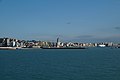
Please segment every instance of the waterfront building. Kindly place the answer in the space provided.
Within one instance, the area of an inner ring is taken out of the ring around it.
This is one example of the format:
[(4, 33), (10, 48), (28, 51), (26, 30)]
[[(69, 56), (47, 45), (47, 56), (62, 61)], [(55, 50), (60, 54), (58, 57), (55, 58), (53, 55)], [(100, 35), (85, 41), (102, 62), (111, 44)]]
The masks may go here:
[(20, 47), (24, 46), (23, 42), (19, 40), (11, 38), (0, 38), (0, 47)]
[(9, 47), (10, 45), (10, 39), (8, 38), (0, 38), (0, 46), (3, 47)]
[(109, 45), (107, 46), (112, 47), (113, 45), (113, 43), (111, 42), (107, 44)]

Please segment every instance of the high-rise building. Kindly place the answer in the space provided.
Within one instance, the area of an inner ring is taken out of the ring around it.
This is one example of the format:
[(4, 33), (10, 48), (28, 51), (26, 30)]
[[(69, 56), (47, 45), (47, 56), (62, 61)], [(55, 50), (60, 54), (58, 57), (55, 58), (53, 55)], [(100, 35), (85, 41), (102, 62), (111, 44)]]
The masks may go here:
[(60, 42), (58, 37), (57, 40), (56, 47), (60, 48), (58, 47), (60, 47)]

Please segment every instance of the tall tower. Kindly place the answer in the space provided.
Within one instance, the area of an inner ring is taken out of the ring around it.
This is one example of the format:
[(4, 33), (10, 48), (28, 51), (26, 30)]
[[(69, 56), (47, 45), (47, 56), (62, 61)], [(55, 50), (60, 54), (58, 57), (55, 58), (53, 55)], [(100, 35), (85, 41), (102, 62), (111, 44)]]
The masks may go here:
[(59, 48), (60, 46), (60, 42), (58, 37), (57, 40), (56, 47)]
[(59, 42), (59, 38), (57, 38), (57, 44)]

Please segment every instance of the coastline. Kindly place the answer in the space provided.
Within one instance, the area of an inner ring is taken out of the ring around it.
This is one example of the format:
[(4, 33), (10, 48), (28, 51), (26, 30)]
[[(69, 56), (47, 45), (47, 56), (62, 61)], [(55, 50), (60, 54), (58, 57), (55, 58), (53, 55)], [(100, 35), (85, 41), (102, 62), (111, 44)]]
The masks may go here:
[[(61, 48), (53, 47), (47, 47), (35, 48), (28, 48), (16, 47), (0, 47), (0, 50), (24, 50), (28, 49), (26, 50), (31, 49), (88, 49), (88, 47), (59, 47)], [(110, 47), (111, 49), (116, 48), (120, 48), (120, 47)]]
[(0, 47), (0, 50), (12, 50), (21, 49), (19, 47)]

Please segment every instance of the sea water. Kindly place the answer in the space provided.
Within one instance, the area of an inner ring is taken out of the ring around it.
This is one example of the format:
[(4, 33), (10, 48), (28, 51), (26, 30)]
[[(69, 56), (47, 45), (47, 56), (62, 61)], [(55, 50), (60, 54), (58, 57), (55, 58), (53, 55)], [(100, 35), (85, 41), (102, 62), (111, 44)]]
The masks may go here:
[(0, 80), (120, 80), (120, 49), (102, 48), (90, 48), (86, 49), (64, 49), (56, 50), (58, 49), (45, 49), (47, 50), (41, 49), (36, 49), (18, 50), (0, 50)]

